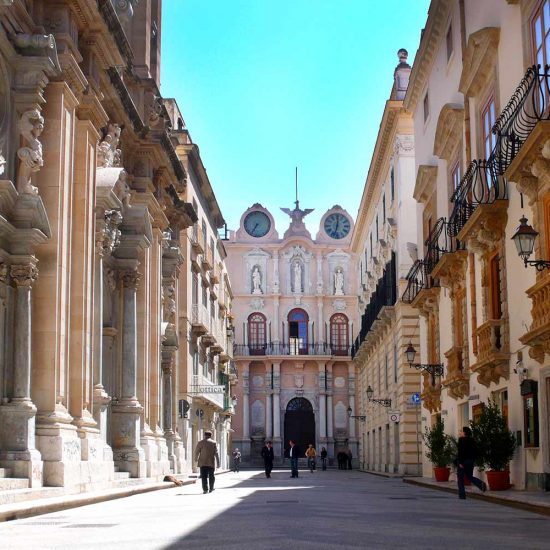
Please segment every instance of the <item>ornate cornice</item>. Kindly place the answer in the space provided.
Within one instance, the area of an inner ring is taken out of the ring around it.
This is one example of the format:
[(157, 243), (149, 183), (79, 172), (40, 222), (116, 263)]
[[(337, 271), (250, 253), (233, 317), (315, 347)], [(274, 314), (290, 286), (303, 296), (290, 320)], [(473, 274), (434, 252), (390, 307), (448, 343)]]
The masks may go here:
[(441, 41), (445, 35), (447, 21), (451, 6), (451, 0), (432, 0), (428, 14), (428, 18), (414, 62), (406, 95), (403, 104), (406, 109), (413, 112), (416, 108), (419, 98), (425, 87)]

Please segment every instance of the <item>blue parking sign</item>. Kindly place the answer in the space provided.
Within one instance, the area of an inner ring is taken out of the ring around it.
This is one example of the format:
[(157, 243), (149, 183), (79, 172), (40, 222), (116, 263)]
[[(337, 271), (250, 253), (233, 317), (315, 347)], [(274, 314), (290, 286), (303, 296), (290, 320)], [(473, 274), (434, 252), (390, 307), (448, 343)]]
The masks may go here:
[(417, 405), (420, 404), (421, 400), (420, 394), (419, 393), (415, 393), (413, 394), (412, 394), (410, 399), (412, 403)]

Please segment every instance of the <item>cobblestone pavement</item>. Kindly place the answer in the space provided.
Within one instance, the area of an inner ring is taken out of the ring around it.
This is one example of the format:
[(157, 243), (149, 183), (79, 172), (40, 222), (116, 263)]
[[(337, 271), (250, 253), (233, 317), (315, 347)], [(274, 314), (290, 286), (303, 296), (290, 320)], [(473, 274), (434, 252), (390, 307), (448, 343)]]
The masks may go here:
[(119, 550), (130, 549), (208, 549), (233, 548), (241, 550), (322, 549), (465, 549), (550, 549), (550, 518), (473, 499), (461, 501), (456, 496), (406, 484), (399, 479), (386, 479), (355, 471), (300, 472), (299, 479), (289, 479), (289, 472), (280, 470), (267, 479), (258, 471), (245, 471), (218, 476), (216, 490), (203, 496), (200, 484), (149, 493), (41, 516), (0, 524), (0, 548), (21, 549)]

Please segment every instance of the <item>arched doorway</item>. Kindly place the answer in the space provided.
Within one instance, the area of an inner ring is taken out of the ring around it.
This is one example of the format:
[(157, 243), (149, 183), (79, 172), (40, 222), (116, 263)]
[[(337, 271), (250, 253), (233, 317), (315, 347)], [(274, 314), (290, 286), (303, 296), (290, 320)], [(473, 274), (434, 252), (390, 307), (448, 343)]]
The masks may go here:
[(285, 448), (288, 444), (288, 441), (292, 439), (296, 442), (302, 455), (304, 453), (309, 443), (315, 445), (315, 419), (312, 405), (309, 400), (302, 397), (296, 397), (289, 402), (286, 408), (284, 423)]
[(307, 312), (299, 308), (297, 308), (290, 311), (288, 315), (288, 323), (290, 355), (304, 355), (308, 353), (308, 328), (309, 318)]

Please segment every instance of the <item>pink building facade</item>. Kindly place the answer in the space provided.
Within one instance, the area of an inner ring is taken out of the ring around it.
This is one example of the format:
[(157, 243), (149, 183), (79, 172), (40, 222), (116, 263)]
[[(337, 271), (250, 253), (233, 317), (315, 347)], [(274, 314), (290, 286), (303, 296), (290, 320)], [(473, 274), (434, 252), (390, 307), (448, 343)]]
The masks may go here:
[(358, 456), (357, 422), (351, 416), (356, 414), (356, 372), (350, 356), (353, 339), (357, 330), (356, 259), (350, 250), (353, 221), (351, 216), (337, 204), (322, 216), (318, 232), (314, 239), (304, 224), (304, 217), (312, 210), (301, 210), (297, 201), (294, 210), (281, 209), (290, 216), (290, 224), (280, 239), (272, 214), (260, 204), (254, 204), (241, 217), (239, 229), (233, 232), (226, 243), (228, 271), (234, 286), (233, 310), (235, 333), (235, 361), (238, 372), (236, 417), (233, 422), (233, 446), (241, 451), (244, 464), (253, 464), (260, 460), (260, 450), (266, 440), (273, 441), (276, 457), (280, 460), (290, 439), (295, 439), (302, 450), (311, 442), (319, 451), (326, 446), (331, 464), (338, 451), (351, 449), (354, 459)]

